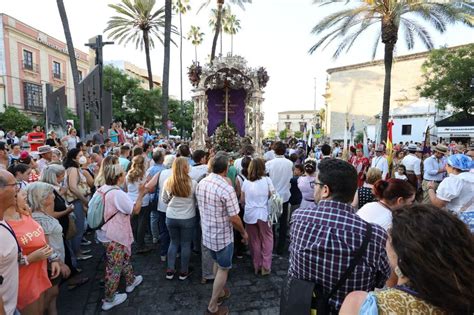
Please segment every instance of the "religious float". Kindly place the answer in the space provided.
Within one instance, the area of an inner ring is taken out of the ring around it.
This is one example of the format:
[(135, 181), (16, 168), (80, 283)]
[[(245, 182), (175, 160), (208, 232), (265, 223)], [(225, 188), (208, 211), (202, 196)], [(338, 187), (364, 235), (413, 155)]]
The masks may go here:
[(211, 142), (214, 147), (219, 150), (234, 151), (239, 147), (241, 138), (245, 138), (256, 147), (257, 153), (262, 154), (262, 141), (264, 134), (262, 127), (263, 121), (262, 103), (264, 91), (269, 78), (265, 68), (251, 68), (247, 66), (247, 62), (243, 57), (234, 55), (215, 57), (213, 64), (208, 64), (202, 67), (198, 63), (194, 63), (188, 70), (189, 80), (193, 86), (192, 95), (194, 106), (192, 145), (193, 149), (205, 148), (207, 143)]

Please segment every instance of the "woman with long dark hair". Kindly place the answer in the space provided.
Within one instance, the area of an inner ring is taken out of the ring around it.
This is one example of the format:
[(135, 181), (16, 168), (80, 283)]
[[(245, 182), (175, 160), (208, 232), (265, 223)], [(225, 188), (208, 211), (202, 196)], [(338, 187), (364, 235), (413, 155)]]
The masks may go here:
[(387, 242), (387, 252), (390, 264), (398, 277), (398, 281), (395, 287), (375, 292), (368, 292), (356, 291), (348, 294), (339, 313), (345, 315), (358, 314), (472, 314), (474, 310), (474, 274), (471, 269), (474, 264), (474, 237), (463, 223), (454, 215), (433, 206), (423, 205), (408, 206), (393, 210), (393, 222)]

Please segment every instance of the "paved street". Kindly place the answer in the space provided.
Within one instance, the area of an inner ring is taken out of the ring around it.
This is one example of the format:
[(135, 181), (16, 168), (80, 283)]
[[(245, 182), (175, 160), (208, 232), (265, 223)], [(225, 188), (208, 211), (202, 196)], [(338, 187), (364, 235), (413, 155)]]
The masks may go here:
[[(107, 312), (101, 312), (101, 300), (103, 296), (103, 288), (100, 283), (104, 273), (103, 250), (100, 245), (92, 244), (94, 258), (82, 263), (83, 273), (91, 279), (88, 283), (72, 291), (68, 291), (67, 286), (63, 284), (58, 302), (59, 314), (66, 314), (70, 315), (83, 314), (203, 314), (205, 310), (212, 291), (212, 284), (200, 284), (201, 273), (200, 266), (200, 257), (192, 255), (191, 262), (194, 272), (188, 280), (180, 281), (176, 278), (171, 281), (165, 279), (165, 263), (160, 262), (157, 249), (146, 255), (132, 255), (132, 263), (136, 273), (144, 276), (144, 282), (129, 297), (125, 303)], [(240, 260), (234, 259), (234, 264), (229, 277), (228, 283), (232, 296), (225, 303), (230, 309), (232, 314), (277, 314), (279, 310), (279, 295), (282, 282), (287, 273), (288, 263), (287, 258), (275, 257), (273, 263), (272, 273), (269, 277), (255, 276), (251, 264), (250, 257), (245, 256)], [(123, 282), (119, 288), (119, 292), (125, 292), (125, 285)]]

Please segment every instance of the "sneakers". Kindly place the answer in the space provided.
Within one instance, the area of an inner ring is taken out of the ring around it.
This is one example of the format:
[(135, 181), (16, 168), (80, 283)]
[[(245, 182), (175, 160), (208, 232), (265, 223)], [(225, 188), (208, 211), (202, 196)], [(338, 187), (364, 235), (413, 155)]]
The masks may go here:
[(86, 255), (82, 254), (78, 256), (75, 258), (79, 261), (84, 261), (89, 259), (93, 257), (92, 255)]
[(106, 311), (109, 310), (114, 307), (123, 303), (127, 298), (127, 294), (125, 293), (120, 293), (122, 294), (116, 293), (113, 298), (113, 300), (109, 302), (103, 299), (102, 310)]
[(189, 267), (188, 272), (181, 272), (179, 276), (179, 280), (185, 281), (183, 280), (185, 280), (192, 274), (193, 270), (190, 268)]
[(173, 279), (175, 275), (176, 271), (171, 269), (167, 269), (166, 274), (166, 279), (169, 280), (173, 280)]
[(81, 250), (81, 254), (83, 255), (88, 254), (91, 252), (91, 249), (84, 249), (86, 250)]
[(126, 287), (126, 292), (128, 293), (132, 293), (136, 287), (140, 285), (142, 283), (143, 279), (144, 278), (140, 275), (136, 276), (135, 275), (135, 279), (132, 285)]
[(162, 262), (166, 262), (167, 256), (165, 255), (164, 255), (160, 256), (161, 263)]
[(83, 238), (81, 242), (81, 246), (88, 246), (92, 244), (93, 243), (85, 238)]

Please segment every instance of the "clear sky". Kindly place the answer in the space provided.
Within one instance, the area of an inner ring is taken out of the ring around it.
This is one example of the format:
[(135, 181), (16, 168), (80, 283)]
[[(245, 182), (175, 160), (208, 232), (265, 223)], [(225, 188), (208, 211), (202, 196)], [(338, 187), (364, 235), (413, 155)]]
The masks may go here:
[[(277, 121), (277, 111), (313, 109), (314, 103), (314, 83), (316, 78), (317, 94), (317, 108), (323, 107), (326, 76), (326, 69), (370, 60), (371, 56), (372, 39), (376, 29), (361, 37), (348, 54), (333, 61), (331, 47), (324, 51), (309, 55), (308, 50), (317, 40), (310, 32), (313, 26), (325, 16), (342, 8), (342, 3), (334, 4), (322, 7), (312, 4), (313, 0), (255, 0), (242, 11), (238, 6), (232, 9), (241, 21), (241, 30), (234, 38), (234, 53), (244, 56), (252, 67), (266, 66), (270, 79), (264, 94), (266, 99), (263, 106), (265, 114), (265, 125), (269, 126)], [(110, 16), (115, 13), (107, 5), (119, 0), (64, 0), (75, 47), (87, 52), (83, 44), (87, 42), (89, 38), (102, 33)], [(55, 0), (1, 0), (0, 12), (8, 14), (52, 36), (64, 41), (64, 35)], [(187, 34), (191, 24), (199, 26), (206, 35), (203, 44), (198, 47), (198, 58), (202, 61), (210, 54), (213, 34), (208, 24), (210, 9), (214, 7), (214, 0), (209, 8), (204, 8), (198, 15), (196, 12), (203, 0), (191, 0), (192, 11), (183, 16), (183, 33)], [(118, 44), (104, 47), (104, 59), (109, 60), (127, 60), (145, 69), (145, 55), (131, 44), (126, 47)], [(474, 32), (461, 26), (453, 26), (445, 33), (441, 35), (433, 31), (436, 47), (444, 45), (452, 46), (473, 42)], [(170, 94), (179, 98), (180, 85), (179, 66), (179, 49), (173, 46), (171, 54)], [(183, 40), (183, 61), (184, 97), (189, 100), (191, 87), (187, 79), (186, 72), (194, 57), (194, 48), (189, 41)], [(153, 73), (162, 76), (163, 47), (159, 45), (152, 51), (151, 58)], [(397, 47), (397, 55), (423, 51), (424, 47), (419, 43), (409, 52), (403, 43)], [(224, 55), (230, 50), (230, 37), (224, 34)], [(382, 58), (383, 49), (380, 44), (376, 58)], [(178, 18), (174, 17), (173, 24), (178, 25)], [(157, 5), (163, 5), (164, 1), (157, 0)], [(175, 37), (176, 43), (180, 39)]]

